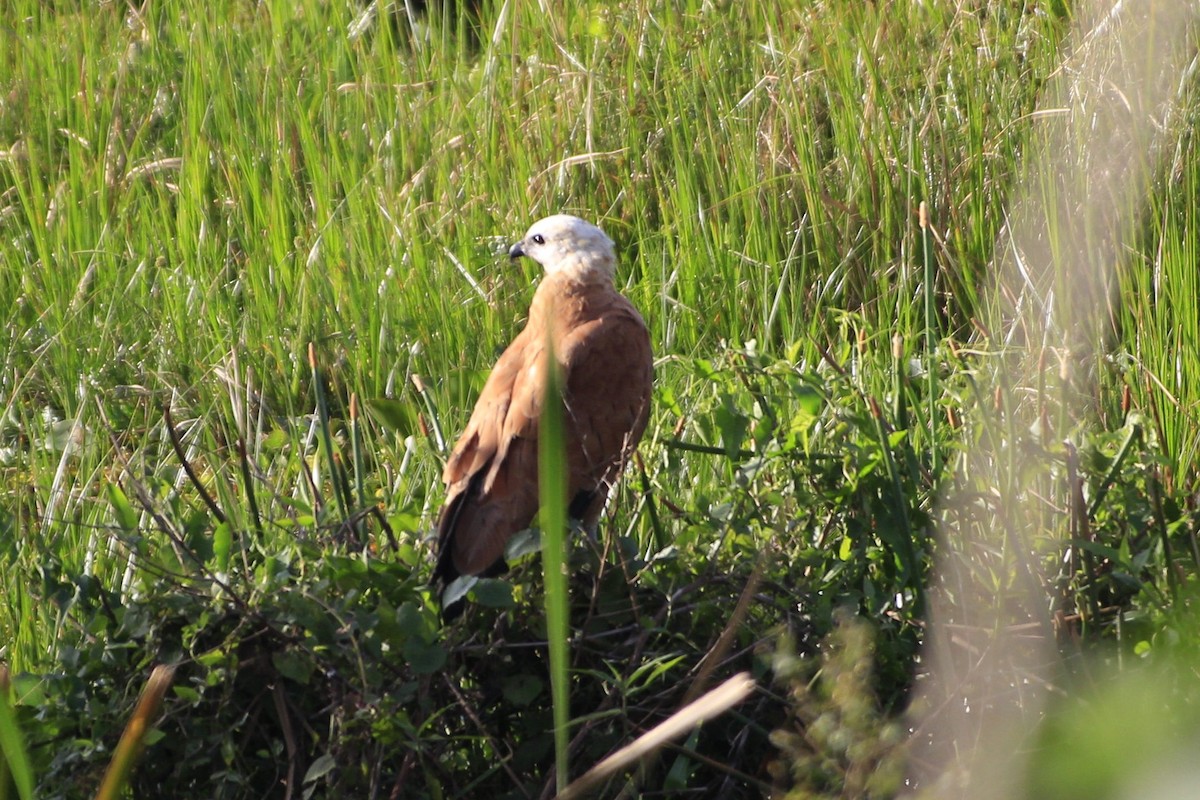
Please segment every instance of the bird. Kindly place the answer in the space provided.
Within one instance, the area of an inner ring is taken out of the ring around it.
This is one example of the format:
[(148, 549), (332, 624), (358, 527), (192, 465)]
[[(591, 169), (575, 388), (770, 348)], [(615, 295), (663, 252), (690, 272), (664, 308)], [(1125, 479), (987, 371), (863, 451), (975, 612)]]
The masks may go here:
[(447, 603), (446, 587), (459, 576), (492, 576), (506, 572), (505, 547), (514, 534), (528, 528), (539, 507), (538, 475), (539, 427), (549, 366), (547, 358), (552, 351), (561, 379), (566, 456), (569, 516), (594, 535), (608, 494), (644, 433), (649, 418), (653, 378), (653, 355), (649, 331), (641, 313), (613, 285), (617, 261), (613, 242), (599, 227), (573, 215), (555, 214), (535, 222), (509, 252), (511, 261), (528, 256), (545, 271), (531, 302), (526, 324), (495, 362), (465, 428), (446, 461), (442, 477), (447, 490), (437, 525), (437, 558), (432, 582), (442, 588), (442, 618), (449, 622), (463, 612), (461, 597)]

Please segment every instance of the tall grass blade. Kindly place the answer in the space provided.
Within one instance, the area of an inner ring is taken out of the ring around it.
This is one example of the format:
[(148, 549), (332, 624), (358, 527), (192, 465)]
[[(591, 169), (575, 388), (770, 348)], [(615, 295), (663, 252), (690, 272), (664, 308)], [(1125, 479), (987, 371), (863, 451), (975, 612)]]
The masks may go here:
[(350, 433), (353, 463), (355, 498), (360, 509), (367, 508), (366, 493), (364, 486), (364, 476), (365, 470), (359, 424), (358, 401), (357, 394), (352, 392), (350, 400)]
[[(1025, 797), (1029, 730), (1043, 715), (1058, 676), (1055, 638), (1043, 589), (1046, 583), (1031, 543), (1046, 530), (1041, 488), (1062, 480), (1060, 461), (1045, 453), (999, 444), (1017, 442), (1033, 421), (1068, 441), (1086, 417), (1096, 384), (1091, 374), (1072, 375), (1070, 366), (1104, 349), (1112, 331), (1112, 269), (1124, 256), (1161, 148), (1180, 79), (1194, 58), (1194, 12), (1185, 4), (1092, 2), (1072, 5), (1073, 51), (1041, 92), (1034, 112), (1024, 180), (1014, 188), (996, 251), (987, 326), (1010, 346), (1004, 360), (996, 364), (994, 408), (980, 407), (970, 425), (1006, 427), (1001, 437), (966, 452), (959, 469), (970, 477), (957, 496), (940, 498), (948, 507), (982, 489), (993, 496), (990, 524), (974, 533), (968, 525), (939, 531), (945, 546), (937, 566), (940, 584), (955, 587), (953, 595), (941, 592), (933, 604), (922, 662), (932, 665), (929, 677), (921, 682), (914, 707), (936, 709), (917, 725), (912, 740), (930, 749), (914, 758), (914, 779), (928, 787), (956, 785), (956, 791), (978, 798)], [(1022, 396), (1028, 387), (1039, 387), (1048, 352), (1061, 358), (1064, 393), (1059, 420), (1047, 427), (1045, 414)], [(986, 634), (964, 649), (959, 636), (967, 625)], [(994, 578), (1002, 568), (1017, 580), (1000, 590)], [(1081, 524), (1088, 516), (1080, 495), (1075, 502)], [(981, 555), (988, 550), (1002, 555), (993, 561)], [(1030, 636), (1031, 619), (1041, 632)]]
[(262, 542), (264, 535), (261, 516), (258, 506), (253, 484), (253, 476), (250, 468), (248, 451), (244, 439), (239, 437), (237, 444), (240, 470), (245, 488), (247, 503), (258, 540)]
[(755, 683), (748, 673), (740, 673), (686, 706), (630, 744), (609, 756), (597, 764), (575, 782), (558, 793), (559, 800), (574, 800), (584, 796), (607, 778), (656, 750), (664, 744), (706, 720), (718, 715), (746, 699), (754, 691)]
[(562, 383), (548, 327), (546, 346), (546, 383), (539, 433), (539, 481), (541, 505), (540, 516), (543, 541), (543, 559), (547, 629), (554, 728), (556, 789), (561, 793), (568, 782), (569, 663), (568, 640), (568, 591), (566, 583), (567, 479)]
[(33, 779), (23, 738), (9, 702), (10, 685), (8, 667), (0, 663), (0, 800), (9, 800), (9, 786), (15, 786), (18, 797), (22, 800), (30, 800), (33, 796)]
[(94, 800), (116, 800), (127, 786), (135, 762), (143, 749), (146, 735), (167, 691), (172, 683), (175, 667), (168, 665), (158, 665), (153, 670), (142, 693), (136, 708), (125, 729)]
[(923, 263), (924, 327), (929, 435), (930, 470), (935, 487), (939, 481), (941, 471), (937, 432), (938, 382), (938, 371), (935, 359), (938, 338), (936, 314), (935, 283), (935, 267), (933, 257), (928, 207), (926, 201), (919, 203), (919, 222)]

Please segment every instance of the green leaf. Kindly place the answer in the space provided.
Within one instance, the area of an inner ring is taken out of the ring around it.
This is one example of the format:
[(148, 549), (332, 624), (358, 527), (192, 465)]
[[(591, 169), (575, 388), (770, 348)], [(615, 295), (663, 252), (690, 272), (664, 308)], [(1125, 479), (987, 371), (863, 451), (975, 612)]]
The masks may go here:
[(540, 530), (536, 528), (528, 528), (514, 534), (507, 545), (505, 552), (505, 559), (510, 564), (530, 554), (541, 552), (541, 537)]
[(675, 392), (669, 386), (663, 386), (658, 390), (655, 405), (667, 409), (674, 417), (682, 417), (685, 413), (676, 396)]
[(116, 521), (123, 531), (130, 533), (136, 532), (138, 516), (124, 492), (118, 484), (109, 482), (106, 487), (106, 491), (109, 502), (113, 510)]
[(842, 539), (838, 555), (840, 560), (844, 561), (848, 561), (851, 557), (853, 550), (853, 544), (850, 536), (844, 536)]
[(201, 699), (200, 693), (191, 687), (175, 685), (172, 688), (175, 695), (181, 699), (191, 703), (198, 703)]
[[(668, 791), (674, 791), (681, 792), (687, 788), (690, 776), (695, 770), (697, 765), (694, 760), (681, 753), (674, 761), (665, 778), (663, 786)], [(700, 731), (697, 726), (690, 734), (685, 746), (684, 753), (696, 751)]]
[(717, 374), (711, 362), (706, 359), (694, 359), (693, 366), (697, 375), (703, 378), (710, 379), (715, 378)]
[(215, 568), (218, 572), (227, 572), (230, 560), (230, 555), (232, 547), (232, 530), (228, 521), (219, 523), (214, 531), (213, 538), (213, 553)]
[(405, 601), (396, 609), (395, 618), (398, 627), (403, 630), (406, 636), (424, 636), (428, 638), (432, 633), (433, 627), (428, 616), (424, 615), (413, 601)]
[(715, 422), (721, 434), (722, 442), (728, 456), (732, 459), (736, 459), (746, 435), (749, 423), (748, 419), (738, 410), (732, 396), (724, 395), (722, 405), (714, 411)]
[(420, 514), (410, 511), (401, 511), (388, 516), (388, 525), (395, 531), (416, 531), (420, 530), (421, 522)]
[(446, 649), (437, 643), (428, 643), (417, 636), (405, 642), (402, 649), (402, 654), (416, 674), (428, 674), (438, 671), (445, 664), (447, 657)]
[(824, 400), (821, 394), (815, 389), (810, 386), (802, 386), (797, 388), (794, 394), (794, 398), (797, 404), (799, 412), (806, 413), (814, 417), (820, 414), (824, 404)]
[(272, 655), (272, 663), (279, 674), (301, 685), (308, 685), (315, 668), (313, 661), (300, 651), (294, 650), (285, 650)]
[(328, 752), (315, 759), (306, 772), (302, 780), (302, 784), (308, 784), (314, 782), (332, 771), (336, 766), (336, 762), (333, 756)]
[(508, 582), (498, 579), (480, 579), (472, 590), (476, 601), (480, 606), (495, 608), (512, 608), (515, 604), (511, 586)]
[(277, 428), (262, 438), (262, 445), (264, 449), (271, 451), (276, 451), (280, 450), (287, 444), (288, 440), (287, 434), (281, 429)]
[(12, 689), (18, 705), (29, 707), (37, 707), (47, 703), (46, 682), (43, 676), (25, 673), (16, 675), (11, 677)]
[(527, 706), (535, 700), (543, 691), (544, 683), (538, 676), (526, 674), (508, 676), (502, 682), (502, 691), (505, 698), (516, 706)]
[(634, 675), (638, 677), (642, 685), (647, 687), (665, 675), (673, 668), (683, 661), (683, 655), (675, 657), (664, 657), (656, 659), (635, 670)]
[(382, 426), (391, 431), (406, 435), (410, 434), (414, 426), (414, 412), (408, 404), (396, 400), (385, 398), (374, 398), (366, 401), (366, 407)]
[(297, 523), (311, 525), (314, 511), (311, 505), (302, 498), (298, 497), (279, 496), (276, 500), (290, 509), (293, 515), (298, 515)]

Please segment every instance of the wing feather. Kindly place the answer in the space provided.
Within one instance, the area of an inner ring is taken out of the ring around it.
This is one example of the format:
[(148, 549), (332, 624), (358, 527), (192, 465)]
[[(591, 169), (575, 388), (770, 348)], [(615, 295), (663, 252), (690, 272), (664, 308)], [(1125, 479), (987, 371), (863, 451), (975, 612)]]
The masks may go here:
[(439, 522), (439, 561), (433, 577), (446, 583), (461, 574), (480, 574), (491, 570), (502, 559), (504, 547), (511, 536), (527, 526), (537, 509), (537, 418), (540, 411), (541, 387), (529, 368), (543, 358), (544, 346), (538, 344), (540, 325), (529, 324), (501, 356), (485, 384), (475, 408), (443, 471), (443, 480), (447, 485), (447, 498)]

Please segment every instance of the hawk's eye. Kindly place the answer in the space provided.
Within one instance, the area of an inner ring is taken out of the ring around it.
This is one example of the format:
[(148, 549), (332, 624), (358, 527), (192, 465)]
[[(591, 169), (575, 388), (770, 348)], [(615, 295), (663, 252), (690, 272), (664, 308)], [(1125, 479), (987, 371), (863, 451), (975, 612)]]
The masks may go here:
[(545, 239), (543, 235), (539, 234), (534, 234), (531, 238), (534, 243), (540, 245), (545, 244)]

